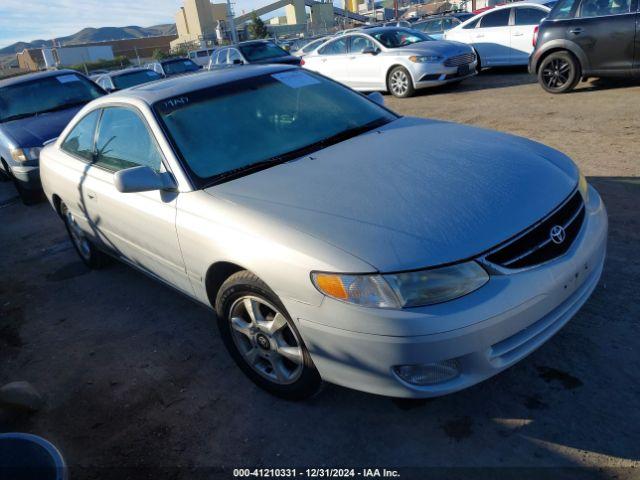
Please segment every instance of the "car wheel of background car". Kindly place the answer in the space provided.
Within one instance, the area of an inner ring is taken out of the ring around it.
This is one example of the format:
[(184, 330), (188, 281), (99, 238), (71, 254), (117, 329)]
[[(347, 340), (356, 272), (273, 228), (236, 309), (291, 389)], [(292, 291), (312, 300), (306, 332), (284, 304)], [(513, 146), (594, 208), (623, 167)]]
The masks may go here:
[(2, 169), (0, 172), (0, 182), (6, 182), (11, 180), (11, 176), (9, 172), (8, 166), (4, 160), (5, 159), (0, 159), (0, 161), (2, 165)]
[(215, 304), (220, 332), (226, 347), (234, 360), (246, 375), (260, 387), (277, 396), (291, 400), (297, 400), (307, 398), (317, 392), (321, 385), (321, 379), (296, 327), (278, 298), (264, 282), (249, 271), (240, 271), (229, 277), (219, 290)]
[(481, 58), (478, 52), (474, 48), (474, 52), (476, 56), (476, 71), (479, 75), (481, 73), (483, 66), (482, 68), (482, 63)]
[(32, 190), (25, 188), (19, 180), (13, 177), (13, 181), (18, 194), (23, 204), (28, 206), (33, 205), (39, 202), (42, 198), (42, 194), (38, 191)]
[(581, 72), (579, 63), (571, 53), (564, 51), (560, 51), (552, 53), (543, 59), (538, 71), (538, 80), (545, 91), (552, 93), (563, 93), (571, 91), (580, 82)]
[(412, 96), (415, 92), (415, 91), (411, 77), (408, 71), (403, 67), (398, 66), (392, 69), (389, 74), (388, 79), (388, 90), (395, 96), (401, 98), (406, 98)]
[(89, 268), (96, 269), (100, 269), (108, 262), (109, 258), (106, 254), (100, 251), (83, 232), (77, 223), (73, 214), (64, 203), (60, 203), (60, 211), (68, 233), (74, 247), (81, 259)]

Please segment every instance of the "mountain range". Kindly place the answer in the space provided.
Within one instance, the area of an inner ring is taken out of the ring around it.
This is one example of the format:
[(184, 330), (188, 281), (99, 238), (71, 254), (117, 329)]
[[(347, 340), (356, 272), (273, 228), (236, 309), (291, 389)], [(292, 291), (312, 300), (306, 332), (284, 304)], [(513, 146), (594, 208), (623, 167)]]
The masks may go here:
[[(115, 27), (85, 28), (74, 34), (68, 36), (56, 38), (56, 42), (60, 45), (70, 45), (113, 40), (129, 39), (163, 35), (176, 35), (177, 33), (175, 24), (163, 24), (150, 27), (129, 26), (125, 27)], [(14, 55), (26, 48), (34, 48), (49, 47), (53, 45), (53, 40), (45, 40), (39, 39), (28, 42), (18, 42), (0, 49), (0, 55)]]

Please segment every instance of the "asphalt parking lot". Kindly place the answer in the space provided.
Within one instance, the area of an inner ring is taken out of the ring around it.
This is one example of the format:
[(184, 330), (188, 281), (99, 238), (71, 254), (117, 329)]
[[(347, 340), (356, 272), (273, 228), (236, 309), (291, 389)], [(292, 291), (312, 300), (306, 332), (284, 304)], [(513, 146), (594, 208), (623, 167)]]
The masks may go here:
[[(455, 395), (420, 402), (398, 401), (327, 385), (319, 395), (304, 403), (288, 403), (265, 394), (246, 379), (227, 354), (215, 328), (212, 313), (128, 267), (116, 263), (101, 271), (87, 271), (73, 250), (63, 226), (46, 202), (27, 208), (16, 201), (11, 184), (0, 183), (0, 383), (27, 379), (45, 396), (46, 407), (32, 415), (0, 411), (0, 431), (27, 431), (47, 437), (61, 449), (72, 468), (72, 478), (127, 478), (140, 469), (114, 470), (118, 467), (152, 468), (149, 478), (194, 478), (199, 468), (277, 466), (490, 467), (494, 470), (473, 470), (474, 474), (504, 472), (510, 467), (557, 467), (553, 475), (588, 475), (594, 478), (636, 478), (640, 468), (640, 204), (639, 84), (617, 81), (585, 83), (573, 93), (554, 97), (546, 93), (522, 70), (489, 71), (463, 84), (422, 93), (411, 99), (384, 98), (398, 113), (457, 121), (526, 136), (569, 153), (603, 196), (610, 222), (608, 257), (601, 283), (583, 309), (558, 335), (525, 360), (495, 378)], [(517, 478), (539, 478), (552, 474), (550, 470), (518, 470)], [(435, 469), (436, 478), (448, 478), (466, 471)]]

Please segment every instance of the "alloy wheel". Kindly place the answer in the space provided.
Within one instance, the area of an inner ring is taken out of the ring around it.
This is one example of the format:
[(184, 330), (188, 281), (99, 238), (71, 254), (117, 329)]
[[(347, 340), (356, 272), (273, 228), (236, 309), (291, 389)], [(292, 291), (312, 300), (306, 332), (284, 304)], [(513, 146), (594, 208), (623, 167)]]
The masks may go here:
[(406, 73), (402, 70), (397, 70), (392, 73), (390, 80), (390, 87), (393, 94), (397, 96), (403, 96), (407, 93), (409, 86), (409, 79)]
[(272, 382), (282, 385), (294, 383), (301, 376), (303, 369), (303, 359), (302, 342), (295, 330), (291, 328), (284, 315), (275, 307), (261, 298), (254, 296), (244, 296), (237, 299), (230, 308), (228, 320), (230, 324), (233, 341), (247, 364), (260, 375)]
[(64, 213), (66, 222), (68, 226), (71, 239), (82, 258), (88, 261), (91, 256), (91, 247), (89, 241), (79, 226), (74, 216), (69, 209), (65, 209)]
[(566, 85), (570, 80), (572, 66), (565, 59), (559, 58), (553, 58), (543, 66), (542, 77), (546, 86), (553, 89), (559, 89)]

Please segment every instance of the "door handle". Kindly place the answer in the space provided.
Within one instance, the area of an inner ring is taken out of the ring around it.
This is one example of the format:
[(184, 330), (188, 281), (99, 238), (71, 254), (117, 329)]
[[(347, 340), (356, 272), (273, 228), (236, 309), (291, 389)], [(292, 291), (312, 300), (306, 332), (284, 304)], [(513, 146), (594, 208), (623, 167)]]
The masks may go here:
[(514, 35), (512, 36), (521, 36), (525, 35), (521, 32), (517, 32), (512, 34)]
[(356, 58), (356, 56), (353, 56), (348, 58), (351, 60), (357, 59)]
[(87, 197), (92, 200), (96, 198), (96, 194), (92, 191), (87, 191)]
[(484, 38), (484, 34), (477, 34), (475, 38)]
[(569, 33), (576, 34), (581, 34), (579, 33), (583, 32), (583, 28), (579, 27), (577, 27), (569, 29)]

